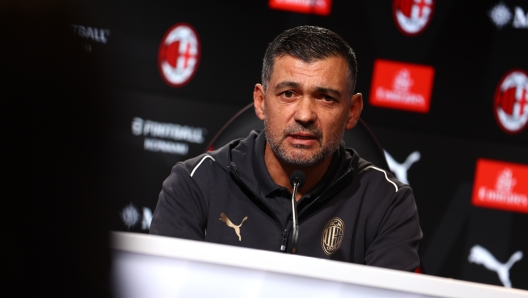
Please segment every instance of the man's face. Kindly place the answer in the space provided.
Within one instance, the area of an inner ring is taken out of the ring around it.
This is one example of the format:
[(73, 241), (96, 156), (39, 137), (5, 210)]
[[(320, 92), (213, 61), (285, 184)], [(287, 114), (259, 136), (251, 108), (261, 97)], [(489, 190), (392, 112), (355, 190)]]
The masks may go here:
[(300, 167), (310, 167), (318, 164), (330, 156), (339, 146), (345, 129), (350, 129), (356, 124), (362, 105), (358, 104), (361, 100), (361, 95), (348, 96), (348, 70), (346, 60), (341, 57), (332, 57), (310, 63), (288, 56), (275, 58), (275, 62), (266, 93), (260, 84), (256, 86), (254, 94), (256, 112), (260, 119), (264, 120), (266, 136), (268, 144), (278, 158), (288, 164)]

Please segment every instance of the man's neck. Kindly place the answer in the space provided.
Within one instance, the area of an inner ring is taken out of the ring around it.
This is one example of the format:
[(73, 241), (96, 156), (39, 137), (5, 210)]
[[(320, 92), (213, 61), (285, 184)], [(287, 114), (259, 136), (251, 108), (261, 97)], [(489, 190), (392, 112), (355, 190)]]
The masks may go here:
[(293, 192), (293, 188), (290, 183), (290, 176), (295, 170), (299, 169), (303, 171), (306, 177), (306, 181), (304, 186), (298, 190), (296, 197), (297, 201), (306, 193), (312, 189), (323, 177), (327, 170), (332, 160), (332, 156), (330, 156), (320, 163), (311, 167), (305, 168), (297, 168), (279, 160), (267, 142), (266, 143), (264, 157), (265, 164), (270, 175), (274, 182), (278, 185), (286, 188), (291, 192)]

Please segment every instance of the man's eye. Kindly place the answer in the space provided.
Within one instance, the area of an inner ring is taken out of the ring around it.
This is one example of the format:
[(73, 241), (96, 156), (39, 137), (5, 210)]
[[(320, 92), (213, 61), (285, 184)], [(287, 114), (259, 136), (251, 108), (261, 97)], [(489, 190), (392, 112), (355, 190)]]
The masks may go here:
[(333, 97), (329, 96), (323, 96), (323, 100), (329, 102), (335, 101), (335, 99)]
[(295, 94), (291, 91), (285, 91), (283, 94), (284, 97), (289, 98), (293, 97), (294, 95)]

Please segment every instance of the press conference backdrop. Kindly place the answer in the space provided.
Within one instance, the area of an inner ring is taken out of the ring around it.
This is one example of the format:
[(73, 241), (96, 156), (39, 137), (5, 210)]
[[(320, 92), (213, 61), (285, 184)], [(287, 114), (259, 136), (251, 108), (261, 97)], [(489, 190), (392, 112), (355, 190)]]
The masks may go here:
[(238, 111), (252, 101), (253, 86), (259, 82), (262, 59), (268, 43), (283, 30), (305, 24), (326, 27), (338, 33), (352, 46), (357, 55), (359, 71), (356, 91), (363, 94), (365, 103), (362, 118), (369, 126), (384, 149), (390, 167), (399, 179), (410, 184), (414, 190), (424, 236), (420, 249), (423, 270), (427, 274), (518, 288), (528, 289), (528, 192), (528, 8), (528, 2), (518, 0), (486, 0), (477, 2), (466, 0), (357, 0), (153, 1), (83, 0), (76, 5), (70, 29), (84, 44), (86, 55), (91, 55), (101, 70), (108, 110), (106, 183), (112, 198), (107, 204), (112, 213), (110, 230), (147, 232), (162, 183), (175, 163), (205, 152), (206, 146), (225, 123)]

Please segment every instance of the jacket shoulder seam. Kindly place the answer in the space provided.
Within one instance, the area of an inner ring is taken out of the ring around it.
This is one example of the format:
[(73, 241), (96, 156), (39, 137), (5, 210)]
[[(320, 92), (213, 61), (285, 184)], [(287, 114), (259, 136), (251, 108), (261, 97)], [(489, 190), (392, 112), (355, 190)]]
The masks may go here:
[(398, 192), (399, 188), (398, 188), (397, 184), (389, 179), (387, 174), (386, 171), (380, 168), (373, 166), (369, 166), (365, 168), (364, 171), (371, 169), (373, 169), (382, 172), (384, 175), (386, 180), (390, 183), (395, 187), (395, 191)]
[(213, 160), (214, 161), (216, 160), (211, 156), (206, 154), (199, 162), (194, 168), (190, 174), (190, 175), (192, 178), (194, 174), (197, 169), (198, 169), (205, 159), (209, 158)]

